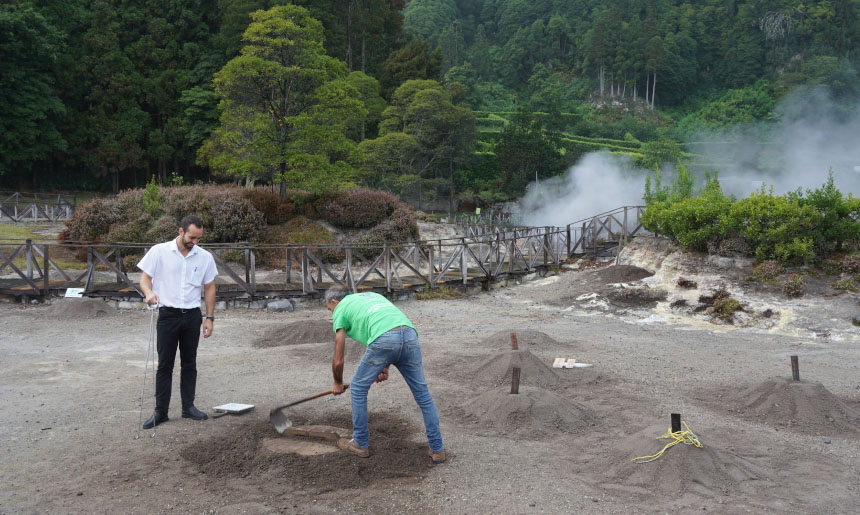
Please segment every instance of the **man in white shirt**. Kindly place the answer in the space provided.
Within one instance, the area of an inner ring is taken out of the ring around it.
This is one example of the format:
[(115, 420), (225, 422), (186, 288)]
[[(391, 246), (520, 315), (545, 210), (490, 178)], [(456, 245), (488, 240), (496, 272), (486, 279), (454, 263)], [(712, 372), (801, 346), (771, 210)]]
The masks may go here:
[[(213, 332), (216, 289), (214, 280), (217, 275), (217, 270), (212, 254), (197, 245), (203, 234), (203, 221), (195, 215), (188, 215), (181, 221), (177, 237), (173, 240), (153, 246), (137, 265), (142, 271), (140, 286), (147, 304), (159, 304), (157, 335), (158, 366), (156, 376), (156, 398), (154, 414), (142, 425), (146, 430), (168, 420), (168, 410), (170, 401), (173, 370), (177, 349), (180, 353), (181, 368), (180, 389), (182, 404), (182, 417), (197, 420), (205, 420), (209, 417), (194, 406), (197, 373), (196, 366), (196, 356), (202, 320), (203, 337), (208, 338)], [(204, 295), (206, 313), (205, 322), (200, 309), (202, 289)]]

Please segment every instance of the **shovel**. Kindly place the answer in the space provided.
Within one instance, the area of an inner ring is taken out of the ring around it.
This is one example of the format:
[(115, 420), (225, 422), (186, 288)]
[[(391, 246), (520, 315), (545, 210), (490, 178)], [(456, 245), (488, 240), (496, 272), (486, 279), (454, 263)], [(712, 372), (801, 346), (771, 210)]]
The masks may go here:
[[(332, 394), (332, 390), (327, 390), (296, 401), (291, 402), (274, 408), (270, 411), (270, 422), (275, 428), (282, 435), (285, 430), (292, 426), (292, 423), (284, 409), (296, 405), (321, 397)], [(349, 384), (345, 384), (344, 387), (345, 390), (349, 388)]]

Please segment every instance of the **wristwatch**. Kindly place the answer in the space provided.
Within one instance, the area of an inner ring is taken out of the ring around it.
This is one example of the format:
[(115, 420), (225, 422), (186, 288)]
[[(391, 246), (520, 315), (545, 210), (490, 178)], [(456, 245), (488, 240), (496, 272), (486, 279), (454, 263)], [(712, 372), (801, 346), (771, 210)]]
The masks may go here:
[(211, 320), (214, 321), (215, 319), (215, 317), (213, 316), (207, 316), (205, 317), (207, 320)]

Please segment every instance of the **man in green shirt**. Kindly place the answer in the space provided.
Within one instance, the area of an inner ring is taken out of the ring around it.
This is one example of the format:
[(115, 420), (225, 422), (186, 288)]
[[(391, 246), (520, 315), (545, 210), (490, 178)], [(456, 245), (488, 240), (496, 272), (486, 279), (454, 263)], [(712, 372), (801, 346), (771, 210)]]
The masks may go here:
[(388, 367), (393, 364), (398, 370), (412, 391), (415, 400), (422, 412), (429, 448), (428, 454), (434, 463), (443, 463), (446, 458), (439, 427), (438, 415), (425, 380), (417, 333), (408, 318), (386, 298), (376, 293), (349, 294), (345, 287), (337, 285), (327, 289), (325, 300), (326, 306), (333, 314), (333, 329), (335, 333), (335, 349), (332, 367), (334, 381), (332, 392), (337, 396), (345, 391), (343, 380), (345, 337), (349, 336), (367, 348), (350, 382), (350, 393), (353, 416), (353, 439), (341, 438), (337, 446), (346, 451), (365, 458), (370, 455), (367, 404), (368, 390), (373, 383), (388, 380)]

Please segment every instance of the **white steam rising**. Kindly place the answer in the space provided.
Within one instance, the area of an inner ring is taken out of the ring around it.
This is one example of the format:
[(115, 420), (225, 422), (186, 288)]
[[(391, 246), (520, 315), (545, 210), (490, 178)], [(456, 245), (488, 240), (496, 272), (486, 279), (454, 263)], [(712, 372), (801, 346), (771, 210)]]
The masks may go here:
[[(697, 135), (685, 148), (698, 155), (688, 167), (698, 178), (696, 188), (704, 183), (704, 170), (717, 171), (724, 192), (742, 198), (764, 186), (779, 194), (799, 189), (815, 189), (824, 184), (833, 169), (835, 185), (845, 195), (860, 196), (860, 106), (845, 106), (833, 101), (820, 90), (804, 90), (785, 97), (776, 109), (777, 122), (745, 125), (729, 131)], [(524, 224), (540, 226), (563, 226), (622, 206), (643, 204), (645, 177), (654, 173), (636, 168), (629, 161), (606, 153), (589, 153), (562, 176), (530, 184), (518, 207)], [(663, 185), (671, 185), (674, 173), (670, 170), (663, 170)]]
[(860, 194), (860, 111), (856, 106), (846, 107), (835, 102), (821, 89), (799, 91), (784, 98), (776, 109), (777, 123), (750, 125), (722, 135), (704, 134), (698, 139), (730, 141), (732, 144), (702, 143), (688, 144), (687, 148), (703, 157), (702, 162), (712, 164), (708, 169), (719, 171), (719, 179), (724, 192), (734, 194), (741, 199), (762, 186), (773, 187), (776, 195), (799, 189), (818, 189), (827, 179), (831, 169), (834, 174), (834, 182), (843, 194)]
[(644, 182), (647, 172), (633, 167), (628, 159), (605, 153), (588, 153), (562, 176), (552, 178), (529, 184), (525, 195), (520, 202), (520, 211), (524, 225), (537, 226), (562, 226), (623, 206), (643, 205)]

